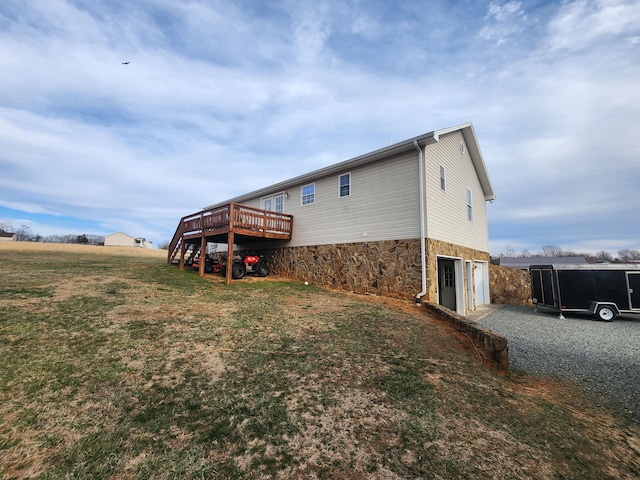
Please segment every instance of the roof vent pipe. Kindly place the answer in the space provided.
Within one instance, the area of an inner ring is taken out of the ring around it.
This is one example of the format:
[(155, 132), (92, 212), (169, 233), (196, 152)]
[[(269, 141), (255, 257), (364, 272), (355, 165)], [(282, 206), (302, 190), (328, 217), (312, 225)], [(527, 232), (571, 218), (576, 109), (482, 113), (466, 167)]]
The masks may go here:
[(422, 291), (416, 295), (415, 301), (416, 305), (420, 305), (422, 297), (426, 294), (427, 290), (426, 281), (426, 250), (425, 239), (426, 235), (425, 216), (425, 196), (426, 190), (424, 170), (423, 153), (422, 149), (419, 145), (417, 140), (414, 140), (414, 145), (418, 152), (419, 166), (419, 178), (420, 200), (420, 230), (421, 252), (421, 269)]

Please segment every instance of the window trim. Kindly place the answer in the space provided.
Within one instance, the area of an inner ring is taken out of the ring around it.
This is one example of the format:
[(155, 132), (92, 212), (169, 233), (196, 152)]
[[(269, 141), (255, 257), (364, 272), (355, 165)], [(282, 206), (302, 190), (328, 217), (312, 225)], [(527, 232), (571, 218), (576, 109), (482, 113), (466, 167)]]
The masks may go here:
[(444, 165), (440, 164), (439, 168), (440, 178), (440, 188), (441, 190), (446, 192), (446, 169)]
[(467, 188), (467, 217), (468, 221), (472, 222), (473, 220), (473, 210), (472, 197), (472, 193), (470, 188)]
[[(343, 198), (350, 197), (351, 195), (352, 177), (351, 172), (348, 172), (338, 175), (338, 198)], [(348, 183), (345, 185), (348, 189), (348, 193), (345, 195), (342, 194), (342, 190), (343, 184), (342, 186), (341, 181), (343, 177), (348, 177)]]
[[(301, 194), (301, 206), (304, 206), (311, 205), (315, 204), (315, 182), (307, 184), (303, 185), (302, 185), (300, 190)], [(312, 187), (312, 192), (310, 193), (305, 194), (304, 191), (305, 187)], [(310, 197), (310, 201), (309, 201), (305, 203), (305, 197)]]
[[(260, 202), (261, 206), (260, 208), (264, 210), (271, 211), (271, 210), (273, 206), (273, 195), (269, 195), (261, 198)], [(266, 205), (267, 200), (268, 202), (269, 200), (270, 204), (271, 205)]]

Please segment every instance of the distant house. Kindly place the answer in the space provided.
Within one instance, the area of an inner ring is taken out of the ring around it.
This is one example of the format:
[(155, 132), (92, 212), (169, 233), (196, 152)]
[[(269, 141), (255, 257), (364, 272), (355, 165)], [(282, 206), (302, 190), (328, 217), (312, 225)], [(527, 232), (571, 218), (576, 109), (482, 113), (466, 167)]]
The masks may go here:
[[(486, 203), (495, 198), (472, 123), (430, 132), (389, 146), (210, 206), (205, 211), (182, 218), (169, 249), (169, 261), (189, 243), (204, 251), (205, 242), (228, 243), (225, 235), (234, 234), (232, 241), (241, 250), (259, 250), (263, 252), (273, 273), (355, 292), (383, 295), (438, 303), (462, 315), (489, 301), (489, 249)], [(288, 238), (278, 239), (279, 230), (287, 230)]]
[(17, 238), (15, 233), (4, 232), (0, 232), (0, 241), (16, 241)]
[(133, 237), (123, 232), (118, 232), (105, 236), (105, 246), (124, 246), (131, 247), (152, 248), (152, 242), (146, 240), (146, 239), (138, 237)]
[(530, 265), (537, 265), (547, 263), (552, 263), (555, 265), (582, 265), (588, 263), (584, 256), (572, 256), (568, 257), (500, 257), (500, 266), (517, 269), (529, 270)]

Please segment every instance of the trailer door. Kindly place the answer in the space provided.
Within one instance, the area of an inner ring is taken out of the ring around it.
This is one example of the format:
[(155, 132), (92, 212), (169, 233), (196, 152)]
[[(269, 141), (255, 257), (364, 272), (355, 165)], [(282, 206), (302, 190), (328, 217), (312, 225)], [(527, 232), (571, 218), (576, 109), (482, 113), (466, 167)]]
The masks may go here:
[(542, 287), (542, 275), (541, 270), (537, 269), (531, 269), (530, 271), (532, 290), (532, 299), (534, 304), (544, 304), (544, 299)]
[(544, 300), (543, 304), (552, 307), (559, 307), (556, 297), (556, 289), (554, 288), (553, 273), (551, 269), (542, 269), (542, 282), (543, 296)]
[(640, 272), (627, 272), (627, 277), (629, 289), (629, 296), (631, 309), (640, 309)]

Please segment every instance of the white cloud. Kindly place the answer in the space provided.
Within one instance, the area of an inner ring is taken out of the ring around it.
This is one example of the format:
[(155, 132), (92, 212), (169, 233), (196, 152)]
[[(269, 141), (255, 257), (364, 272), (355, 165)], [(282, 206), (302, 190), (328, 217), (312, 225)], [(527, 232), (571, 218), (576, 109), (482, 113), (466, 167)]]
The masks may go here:
[(542, 4), (524, 1), (493, 2), (482, 12), (479, 6), (435, 1), (425, 10), (421, 2), (349, 4), (334, 2), (173, 2), (169, 0), (126, 3), (53, 1), (35, 3), (3, 2), (0, 11), (0, 139), (0, 204), (22, 210), (97, 219), (108, 231), (122, 229), (158, 241), (171, 236), (179, 218), (212, 203), (432, 130), (473, 120), (498, 199), (489, 207), (491, 243), (504, 241), (533, 250), (553, 241), (554, 231), (540, 226), (566, 223), (575, 242), (608, 240), (585, 227), (589, 219), (605, 224), (611, 237), (632, 238), (623, 225), (611, 222), (626, 215), (627, 223), (640, 224), (639, 214), (628, 200), (639, 182), (640, 116), (638, 4), (619, 1), (582, 1)]
[(485, 40), (493, 41), (498, 45), (505, 43), (509, 37), (523, 30), (522, 23), (526, 21), (527, 17), (522, 7), (522, 3), (517, 1), (509, 1), (501, 3), (493, 2), (489, 4), (485, 18), (486, 22), (485, 26), (479, 31), (479, 37)]
[(640, 31), (640, 4), (635, 1), (627, 2), (616, 0), (578, 0), (563, 4), (558, 13), (549, 24), (547, 43), (547, 47), (553, 50), (563, 50), (573, 52), (582, 50), (595, 45), (601, 41), (609, 42), (615, 38), (628, 36), (633, 39)]

